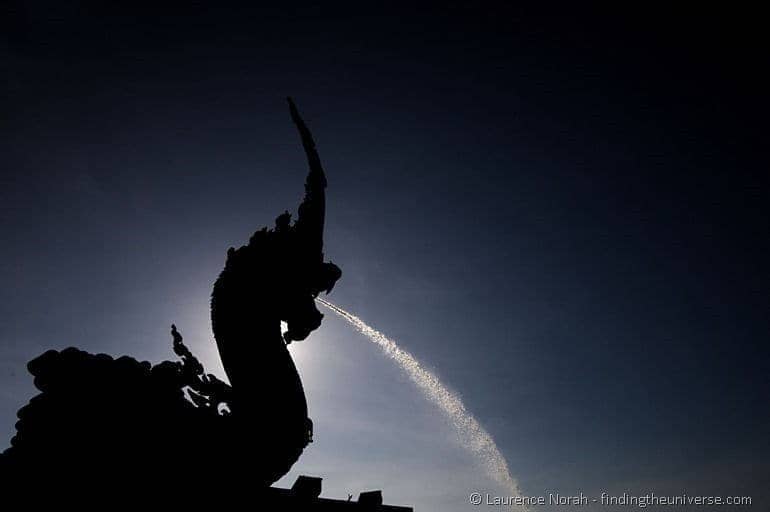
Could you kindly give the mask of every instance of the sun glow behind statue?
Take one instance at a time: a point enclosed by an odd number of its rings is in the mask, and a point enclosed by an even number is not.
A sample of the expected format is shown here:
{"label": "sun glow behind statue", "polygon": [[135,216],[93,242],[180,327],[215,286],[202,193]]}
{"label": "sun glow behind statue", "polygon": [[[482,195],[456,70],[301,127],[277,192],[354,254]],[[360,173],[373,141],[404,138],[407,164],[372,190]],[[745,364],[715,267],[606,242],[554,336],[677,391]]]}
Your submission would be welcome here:
{"label": "sun glow behind statue", "polygon": [[444,385],[435,374],[425,368],[408,352],[400,348],[394,341],[368,325],[356,316],[318,297],[318,302],[342,318],[377,346],[405,372],[430,401],[436,404],[449,419],[453,425],[463,446],[477,457],[491,478],[503,486],[515,496],[520,496],[519,484],[511,475],[506,461],[491,436],[465,407],[461,399]]}

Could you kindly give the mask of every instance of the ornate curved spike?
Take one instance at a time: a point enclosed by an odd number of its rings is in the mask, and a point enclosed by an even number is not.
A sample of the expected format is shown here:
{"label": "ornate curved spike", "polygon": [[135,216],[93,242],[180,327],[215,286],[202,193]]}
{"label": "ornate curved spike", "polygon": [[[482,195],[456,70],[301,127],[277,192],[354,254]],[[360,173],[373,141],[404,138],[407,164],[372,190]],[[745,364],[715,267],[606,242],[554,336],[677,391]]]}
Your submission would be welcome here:
{"label": "ornate curved spike", "polygon": [[309,171],[305,185],[305,196],[298,210],[298,218],[295,225],[298,231],[302,232],[303,236],[310,246],[313,254],[318,254],[322,260],[323,233],[325,218],[325,189],[327,185],[326,179],[312,134],[301,117],[292,99],[287,97],[291,116],[300,134],[309,165]]}

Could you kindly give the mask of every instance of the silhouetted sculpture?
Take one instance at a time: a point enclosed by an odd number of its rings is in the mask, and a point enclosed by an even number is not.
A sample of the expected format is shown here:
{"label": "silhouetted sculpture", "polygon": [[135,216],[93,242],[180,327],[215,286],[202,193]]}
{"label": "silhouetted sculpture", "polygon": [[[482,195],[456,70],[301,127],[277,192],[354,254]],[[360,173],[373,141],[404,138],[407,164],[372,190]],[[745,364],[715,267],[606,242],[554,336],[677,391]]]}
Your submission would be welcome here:
{"label": "silhouetted sculpture", "polygon": [[225,268],[216,280],[211,298],[211,317],[216,343],[231,386],[208,373],[188,349],[175,325],[171,326],[173,350],[182,361],[164,361],[154,366],[125,356],[115,359],[105,354],[90,354],[74,348],[46,352],[27,364],[40,393],[18,412],[17,433],[0,459],[0,490],[7,503],[11,496],[31,507],[53,503],[105,510],[162,503],[193,509],[230,504],[263,510],[333,511],[338,510],[377,510],[381,512],[411,512],[411,508],[382,505],[381,491],[362,492],[357,502],[321,498],[321,478],[301,476],[290,490],[269,487],[288,471],[312,439],[313,431],[302,384],[286,345],[305,338],[321,324],[322,316],[314,302],[321,291],[330,292],[342,274],[338,266],[324,261],[323,242],[326,179],[311,134],[289,98],[291,116],[300,133],[310,169],[295,224],[287,211],[277,217],[274,229],[259,229],[244,247],[228,249]]}
{"label": "silhouetted sculpture", "polygon": [[[294,224],[288,211],[277,218],[275,228],[258,230],[244,247],[228,249],[225,266],[214,286],[211,299],[212,324],[219,352],[231,386],[208,374],[184,344],[181,334],[172,326],[173,349],[182,362],[165,361],[154,366],[125,356],[116,359],[104,354],[93,355],[74,348],[46,352],[27,364],[40,393],[18,412],[17,433],[0,459],[0,484],[5,492],[30,485],[74,494],[142,492],[160,488],[177,489],[179,497],[198,490],[190,486],[206,486],[209,498],[265,489],[288,471],[312,438],[312,423],[308,417],[303,385],[285,344],[304,339],[320,325],[322,316],[313,302],[321,291],[329,292],[342,274],[338,266],[323,261],[323,238],[326,179],[311,135],[290,99],[290,113],[300,133],[310,169],[305,186],[305,195]],[[281,321],[289,328],[282,334]]]}
{"label": "silhouetted sculpture", "polygon": [[[312,424],[307,415],[304,391],[292,359],[285,345],[295,340],[303,340],[321,324],[322,314],[317,310],[314,299],[322,291],[329,292],[342,274],[338,266],[323,261],[323,239],[326,179],[311,135],[290,99],[291,115],[300,132],[310,169],[305,185],[305,197],[298,209],[298,220],[291,226],[289,213],[285,212],[276,219],[275,230],[258,230],[244,247],[228,250],[225,267],[214,285],[211,304],[213,330],[224,368],[233,387],[232,413],[249,432],[260,432],[262,437],[271,441],[258,447],[259,455],[265,462],[260,469],[260,481],[272,483],[288,471],[312,437]],[[281,321],[287,322],[287,331],[281,334]],[[253,410],[256,403],[259,411]]]}

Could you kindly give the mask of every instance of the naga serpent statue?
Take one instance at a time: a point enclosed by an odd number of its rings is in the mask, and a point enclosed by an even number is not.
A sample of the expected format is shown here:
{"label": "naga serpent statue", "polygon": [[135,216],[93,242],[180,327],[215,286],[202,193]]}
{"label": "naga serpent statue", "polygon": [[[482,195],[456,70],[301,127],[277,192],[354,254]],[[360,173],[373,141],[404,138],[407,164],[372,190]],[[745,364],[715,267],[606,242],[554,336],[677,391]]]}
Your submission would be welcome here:
{"label": "naga serpent statue", "polygon": [[[228,250],[225,266],[214,285],[211,300],[212,327],[229,385],[207,373],[184,344],[181,334],[172,325],[173,347],[181,362],[165,361],[155,365],[125,356],[115,359],[105,354],[90,354],[75,348],[46,352],[27,364],[40,393],[18,412],[17,432],[7,450],[0,455],[0,486],[20,492],[26,486],[53,485],[73,495],[98,489],[113,496],[143,490],[173,489],[176,496],[235,494],[266,488],[288,472],[313,437],[303,386],[286,344],[304,339],[321,324],[322,316],[314,304],[319,292],[330,292],[342,271],[331,262],[324,262],[323,243],[326,180],[312,135],[289,98],[290,114],[298,129],[309,165],[304,197],[293,224],[289,212],[279,215],[273,229],[264,228],[254,233],[246,245]],[[27,500],[45,499],[28,491]]]}

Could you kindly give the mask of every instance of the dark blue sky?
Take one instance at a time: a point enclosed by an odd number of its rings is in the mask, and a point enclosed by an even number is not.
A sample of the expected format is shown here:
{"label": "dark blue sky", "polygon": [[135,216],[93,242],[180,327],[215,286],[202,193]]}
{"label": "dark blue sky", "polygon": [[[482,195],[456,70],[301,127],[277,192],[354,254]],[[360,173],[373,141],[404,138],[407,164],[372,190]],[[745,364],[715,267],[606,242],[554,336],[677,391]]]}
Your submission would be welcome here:
{"label": "dark blue sky", "polygon": [[[301,197],[306,163],[282,98],[293,95],[316,137],[329,179],[327,254],[344,272],[331,298],[397,340],[440,375],[495,437],[524,493],[638,489],[672,493],[749,494],[760,500],[769,470],[768,360],[768,190],[766,144],[765,42],[756,13],[546,10],[455,2],[436,8],[302,5],[278,8],[102,7],[97,3],[68,7],[44,3],[11,6],[3,16],[0,215],[0,318],[0,435],[11,438],[16,410],[34,393],[24,363],[47,348],[71,345],[155,361],[171,357],[168,324],[176,322],[196,352],[221,376],[208,322],[207,298],[228,246],[238,245]],[[318,335],[296,350],[314,418],[323,418],[308,470],[326,476],[329,493],[355,492],[362,473],[372,473],[364,485],[385,487],[387,501],[413,503],[429,509],[467,510],[466,491],[477,485],[460,452],[431,444],[442,420],[384,360],[331,317]],[[356,449],[345,416],[363,421],[385,411],[394,421],[392,430],[362,429]],[[349,393],[356,387],[394,400],[373,403]],[[436,489],[452,480],[452,491],[425,494],[419,474]],[[411,465],[409,454],[423,449],[420,465]]]}

